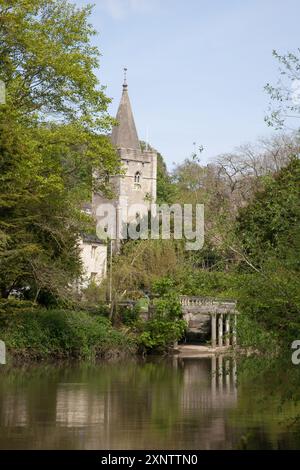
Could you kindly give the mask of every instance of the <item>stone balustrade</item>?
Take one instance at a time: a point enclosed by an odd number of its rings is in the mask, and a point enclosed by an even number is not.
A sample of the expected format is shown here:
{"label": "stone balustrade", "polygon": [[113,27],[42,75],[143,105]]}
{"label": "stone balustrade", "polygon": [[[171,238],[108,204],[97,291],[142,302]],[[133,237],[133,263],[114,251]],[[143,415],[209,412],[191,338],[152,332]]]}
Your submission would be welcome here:
{"label": "stone balustrade", "polygon": [[200,322],[199,317],[211,316],[211,344],[212,348],[217,348],[236,346],[237,342],[236,328],[238,311],[236,309],[236,302],[232,300],[222,300],[210,298],[204,298],[193,296],[182,296],[180,299],[184,316],[190,327],[194,327],[196,322]]}

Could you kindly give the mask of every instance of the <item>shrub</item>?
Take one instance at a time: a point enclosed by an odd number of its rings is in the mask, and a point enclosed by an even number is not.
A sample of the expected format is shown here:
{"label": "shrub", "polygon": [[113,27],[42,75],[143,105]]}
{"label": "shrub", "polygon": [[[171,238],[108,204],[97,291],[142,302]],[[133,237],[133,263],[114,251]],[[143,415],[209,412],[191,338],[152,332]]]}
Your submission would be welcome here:
{"label": "shrub", "polygon": [[173,289],[173,284],[171,280],[164,278],[155,282],[153,288],[153,292],[161,297],[154,300],[154,313],[151,319],[146,322],[138,322],[136,325],[138,333],[138,343],[143,351],[155,351],[162,352],[167,350],[173,346],[174,342],[179,340],[184,334],[186,329],[186,322],[183,320],[181,306],[178,294]]}
{"label": "shrub", "polygon": [[140,313],[140,309],[138,305],[132,306],[134,307],[129,306],[123,307],[119,309],[119,316],[121,321],[124,325],[131,326],[135,324],[138,321]]}
{"label": "shrub", "polygon": [[5,341],[9,351],[15,356],[43,359],[51,357],[62,358],[93,358],[110,355],[129,354],[135,352],[136,346],[134,339],[126,332],[114,329],[107,318],[83,312],[60,310],[48,310],[35,307],[22,303],[16,304],[14,308],[6,309],[1,301],[0,306],[0,320],[1,338]]}
{"label": "shrub", "polygon": [[183,319],[179,319],[171,321],[164,318],[155,317],[149,321],[143,323],[143,329],[138,338],[138,343],[142,349],[148,351],[152,350],[153,351],[162,352],[167,350],[173,346],[174,342],[180,339],[184,335],[186,328],[186,323]]}

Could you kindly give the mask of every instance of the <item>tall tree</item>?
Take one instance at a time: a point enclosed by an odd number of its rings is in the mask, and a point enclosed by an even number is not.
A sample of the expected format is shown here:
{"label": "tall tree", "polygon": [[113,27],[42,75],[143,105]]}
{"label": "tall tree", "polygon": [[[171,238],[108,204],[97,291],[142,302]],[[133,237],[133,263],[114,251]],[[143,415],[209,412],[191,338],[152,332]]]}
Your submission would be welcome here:
{"label": "tall tree", "polygon": [[59,297],[68,295],[68,287],[80,275],[81,269],[77,241],[82,231],[91,229],[91,221],[80,209],[83,202],[90,198],[92,190],[108,190],[105,175],[119,172],[119,160],[106,135],[113,122],[107,112],[108,100],[94,72],[99,65],[99,52],[91,43],[91,37],[96,33],[88,21],[90,7],[78,8],[71,3],[60,0],[18,0],[14,1],[0,0],[0,78],[6,85],[6,104],[0,106],[0,294],[6,298],[14,289],[38,299],[44,290]]}
{"label": "tall tree", "polygon": [[257,193],[251,204],[243,209],[238,217],[236,231],[248,259],[258,268],[256,273],[248,278],[242,290],[241,301],[241,309],[253,319],[268,329],[278,333],[280,341],[287,339],[292,340],[299,334],[300,324],[300,280],[299,276],[300,266],[300,238],[299,234],[300,214],[300,158],[294,157],[288,166],[280,170],[277,174],[266,179],[264,189]]}
{"label": "tall tree", "polygon": [[288,165],[277,173],[264,181],[264,189],[256,194],[255,198],[248,206],[241,210],[237,220],[237,231],[240,239],[247,253],[259,266],[263,265],[265,259],[269,256],[274,256],[280,259],[285,259],[294,246],[295,264],[299,266],[300,253],[298,252],[299,236],[295,236],[298,232],[300,220],[300,160],[295,156]]}

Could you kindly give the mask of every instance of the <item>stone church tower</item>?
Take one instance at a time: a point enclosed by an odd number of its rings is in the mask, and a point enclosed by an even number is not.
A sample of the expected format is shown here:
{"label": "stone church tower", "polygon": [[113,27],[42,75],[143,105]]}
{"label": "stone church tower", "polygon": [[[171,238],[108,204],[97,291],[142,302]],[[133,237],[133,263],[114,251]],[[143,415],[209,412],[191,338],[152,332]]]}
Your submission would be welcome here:
{"label": "stone church tower", "polygon": [[[116,148],[120,158],[124,174],[110,177],[110,181],[115,195],[115,199],[108,199],[100,194],[93,194],[92,205],[85,210],[97,219],[99,211],[104,204],[114,205],[116,217],[115,224],[116,239],[114,243],[114,251],[117,252],[120,244],[118,234],[125,225],[138,215],[140,218],[147,216],[151,205],[156,203],[157,156],[155,151],[142,150],[140,144],[134,120],[128,93],[128,87],[125,74],[122,95],[116,118],[118,125],[113,128],[111,138],[112,143]],[[84,236],[80,243],[82,260],[85,272],[84,281],[81,286],[86,288],[92,280],[99,285],[107,273],[107,246],[105,242],[96,237]]]}
{"label": "stone church tower", "polygon": [[100,195],[96,193],[93,197],[93,207],[96,212],[100,205],[106,203],[114,204],[116,209],[116,232],[118,233],[119,227],[129,222],[138,215],[140,217],[147,216],[150,209],[150,205],[156,203],[157,155],[155,151],[142,150],[139,140],[129,98],[127,81],[125,76],[122,95],[116,118],[118,125],[113,128],[111,136],[111,141],[117,150],[121,161],[124,174],[111,177],[111,182],[116,196],[114,200],[105,199]]}

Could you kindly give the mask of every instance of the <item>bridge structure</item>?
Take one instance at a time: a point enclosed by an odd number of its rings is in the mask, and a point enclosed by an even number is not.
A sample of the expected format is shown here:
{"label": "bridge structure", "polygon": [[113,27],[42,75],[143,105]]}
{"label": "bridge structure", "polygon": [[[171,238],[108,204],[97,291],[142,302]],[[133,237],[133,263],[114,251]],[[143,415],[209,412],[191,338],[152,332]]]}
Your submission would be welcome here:
{"label": "bridge structure", "polygon": [[237,309],[236,301],[232,300],[225,300],[210,298],[191,296],[181,296],[180,300],[184,318],[188,325],[188,332],[196,333],[199,332],[203,332],[211,335],[211,348],[215,349],[220,348],[225,348],[236,347],[237,343],[237,335],[236,331],[237,321],[237,316],[239,313]]}

